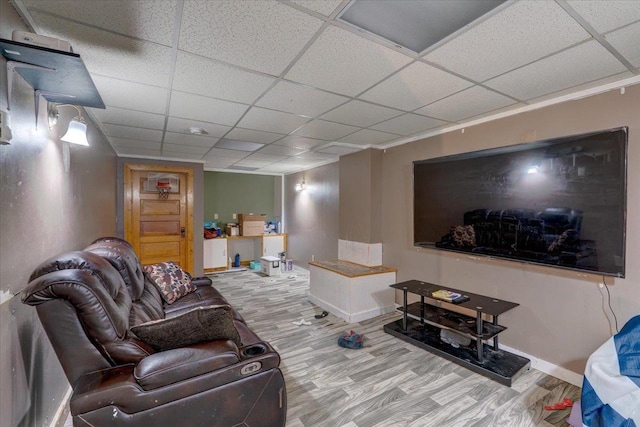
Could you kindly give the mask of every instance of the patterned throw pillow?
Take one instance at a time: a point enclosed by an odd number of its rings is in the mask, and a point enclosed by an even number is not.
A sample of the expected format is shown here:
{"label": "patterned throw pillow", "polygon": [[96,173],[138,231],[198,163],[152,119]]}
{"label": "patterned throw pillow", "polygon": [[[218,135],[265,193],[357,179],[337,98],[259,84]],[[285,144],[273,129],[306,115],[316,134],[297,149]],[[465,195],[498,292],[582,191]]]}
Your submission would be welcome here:
{"label": "patterned throw pillow", "polygon": [[221,339],[234,341],[237,345],[241,346],[241,338],[234,324],[230,305],[213,305],[211,306],[198,307],[175,317],[152,321],[131,327],[131,331],[143,341],[158,351],[162,351],[194,344],[201,342]]}
{"label": "patterned throw pillow", "polygon": [[451,236],[455,246],[462,247],[476,247],[476,240],[475,231],[472,225],[459,225],[457,226],[453,226],[450,228]]}
{"label": "patterned throw pillow", "polygon": [[144,270],[151,280],[153,284],[157,287],[167,304],[171,304],[180,298],[196,290],[196,286],[192,284],[190,275],[182,270],[179,265],[171,261],[162,263],[144,266]]}

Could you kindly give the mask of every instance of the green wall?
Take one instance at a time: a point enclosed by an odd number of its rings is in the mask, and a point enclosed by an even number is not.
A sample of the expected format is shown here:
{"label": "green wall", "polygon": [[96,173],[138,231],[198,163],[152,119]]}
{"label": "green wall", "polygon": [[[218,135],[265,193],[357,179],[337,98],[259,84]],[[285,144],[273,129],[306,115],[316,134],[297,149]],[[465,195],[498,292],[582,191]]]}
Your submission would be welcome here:
{"label": "green wall", "polygon": [[[231,218],[234,213],[251,213],[267,215],[267,221],[276,221],[281,220],[281,177],[276,176],[218,172],[204,171],[204,221],[217,221],[218,225],[237,221]],[[218,220],[214,219],[214,213],[218,213]]]}

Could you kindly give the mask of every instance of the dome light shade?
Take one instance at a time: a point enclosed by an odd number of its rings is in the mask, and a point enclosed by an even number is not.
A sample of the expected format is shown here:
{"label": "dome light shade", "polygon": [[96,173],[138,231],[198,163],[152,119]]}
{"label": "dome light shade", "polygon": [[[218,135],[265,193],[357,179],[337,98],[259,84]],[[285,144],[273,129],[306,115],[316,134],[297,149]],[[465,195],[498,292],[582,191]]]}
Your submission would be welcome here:
{"label": "dome light shade", "polygon": [[87,128],[86,124],[81,121],[76,116],[69,124],[68,130],[65,134],[60,140],[78,145],[89,146],[89,144],[86,136]]}

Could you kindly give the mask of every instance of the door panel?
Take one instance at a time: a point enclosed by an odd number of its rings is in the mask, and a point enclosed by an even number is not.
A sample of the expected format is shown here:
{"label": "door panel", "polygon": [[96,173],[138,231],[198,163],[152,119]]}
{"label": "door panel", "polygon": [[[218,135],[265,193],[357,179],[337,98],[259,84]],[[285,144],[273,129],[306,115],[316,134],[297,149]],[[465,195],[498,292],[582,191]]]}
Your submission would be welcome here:
{"label": "door panel", "polygon": [[[168,261],[176,262],[187,271],[193,271],[193,207],[193,172],[191,168],[125,164],[125,238],[132,244],[138,255],[142,264],[145,265]],[[156,186],[158,176],[170,176],[172,184],[168,192],[162,194]]]}

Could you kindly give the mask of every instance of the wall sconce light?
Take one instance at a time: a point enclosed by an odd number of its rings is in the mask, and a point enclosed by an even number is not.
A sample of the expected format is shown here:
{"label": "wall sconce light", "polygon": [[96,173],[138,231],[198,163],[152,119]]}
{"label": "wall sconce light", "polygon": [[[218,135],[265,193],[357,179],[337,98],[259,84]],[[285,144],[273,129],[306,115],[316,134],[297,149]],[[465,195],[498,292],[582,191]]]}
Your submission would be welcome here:
{"label": "wall sconce light", "polygon": [[52,129],[57,125],[59,114],[58,107],[73,107],[78,111],[78,115],[73,118],[69,123],[67,132],[60,138],[63,141],[79,145],[88,146],[89,144],[86,135],[87,131],[87,127],[85,122],[78,107],[71,104],[61,104],[57,105],[54,103],[48,103],[48,118],[49,128]]}
{"label": "wall sconce light", "polygon": [[297,191],[303,191],[306,187],[306,183],[305,185],[304,177],[301,182],[296,184],[295,189]]}

